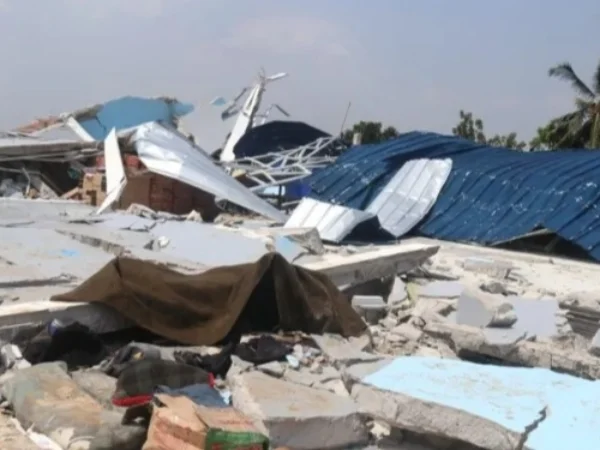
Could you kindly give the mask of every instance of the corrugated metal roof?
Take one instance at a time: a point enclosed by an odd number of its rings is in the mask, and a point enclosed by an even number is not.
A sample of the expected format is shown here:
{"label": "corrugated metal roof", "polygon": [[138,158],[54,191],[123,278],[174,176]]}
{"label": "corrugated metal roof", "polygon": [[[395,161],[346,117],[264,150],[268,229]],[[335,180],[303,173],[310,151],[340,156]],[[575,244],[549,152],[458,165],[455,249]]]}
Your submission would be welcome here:
{"label": "corrugated metal roof", "polygon": [[555,152],[521,152],[477,144],[464,139],[432,133],[413,132],[382,144],[357,147],[347,152],[332,165],[311,176],[307,181],[312,190],[311,196],[317,199],[363,210],[407,160],[419,158],[451,158],[453,165],[449,178],[430,213],[415,231],[423,235],[449,240],[477,242],[487,244],[515,238],[540,227],[545,227],[586,250],[594,258],[600,261],[600,151],[578,150]]}
{"label": "corrugated metal roof", "polygon": [[338,205],[322,202],[309,198],[305,198],[299,203],[286,223],[284,228],[316,228],[319,234],[322,239],[331,242],[339,242],[345,238],[357,225],[373,217],[370,213]]}
{"label": "corrugated metal roof", "polygon": [[379,220],[380,226],[394,237],[398,238],[410,231],[429,212],[448,177],[452,164],[450,159],[436,160],[419,159],[410,161],[403,165],[364,211],[307,198],[303,199],[293,212],[285,227],[289,228],[304,227],[313,227],[317,229],[322,239],[333,242],[340,242],[359,224],[375,217]]}
{"label": "corrugated metal roof", "polygon": [[427,214],[434,204],[451,171],[452,163],[450,159],[433,160],[423,159],[417,159],[406,162],[385,186],[378,195],[368,207],[367,211],[378,217],[381,227],[397,238],[403,236],[415,227]]}

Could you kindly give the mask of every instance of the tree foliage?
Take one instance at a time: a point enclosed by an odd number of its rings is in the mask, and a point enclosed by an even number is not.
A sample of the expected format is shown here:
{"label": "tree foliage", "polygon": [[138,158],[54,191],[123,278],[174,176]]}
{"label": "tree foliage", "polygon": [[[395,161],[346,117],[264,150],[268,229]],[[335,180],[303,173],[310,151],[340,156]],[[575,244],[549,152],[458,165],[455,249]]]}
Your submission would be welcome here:
{"label": "tree foliage", "polygon": [[569,63],[562,63],[550,69],[548,73],[550,77],[554,77],[569,82],[576,94],[574,111],[552,120],[545,126],[538,129],[537,135],[532,142],[532,147],[543,149],[578,148],[600,148],[600,62],[594,74],[591,87],[585,84],[578,76]]}
{"label": "tree foliage", "polygon": [[525,142],[518,140],[516,132],[510,133],[507,135],[495,135],[489,138],[485,135],[484,124],[481,119],[474,117],[472,113],[461,110],[459,113],[460,121],[452,130],[453,134],[473,141],[482,144],[493,146],[510,148],[519,150],[523,150],[526,146]]}
{"label": "tree foliage", "polygon": [[371,144],[389,140],[397,137],[400,135],[394,126],[388,126],[384,128],[382,122],[360,121],[352,126],[352,128],[345,130],[342,134],[342,139],[350,144],[353,139],[353,135],[356,133],[360,133],[362,137],[362,144]]}

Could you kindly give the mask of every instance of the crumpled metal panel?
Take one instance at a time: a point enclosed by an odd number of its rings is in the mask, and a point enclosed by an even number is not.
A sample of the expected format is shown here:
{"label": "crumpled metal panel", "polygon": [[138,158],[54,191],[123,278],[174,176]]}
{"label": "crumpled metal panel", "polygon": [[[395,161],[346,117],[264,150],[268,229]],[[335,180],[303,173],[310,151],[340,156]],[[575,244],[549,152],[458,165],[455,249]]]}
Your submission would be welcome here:
{"label": "crumpled metal panel", "polygon": [[180,134],[156,122],[144,124],[137,128],[132,137],[138,155],[146,167],[153,172],[188,184],[284,224],[287,219],[286,215],[253,193],[215,164],[207,154]]}
{"label": "crumpled metal panel", "polygon": [[284,228],[316,228],[321,238],[326,241],[333,242],[339,242],[347,236],[358,224],[375,217],[370,213],[338,205],[322,202],[309,198],[305,198],[299,203],[286,223]]}
{"label": "crumpled metal panel", "polygon": [[340,204],[347,207],[365,210],[402,165],[409,160],[423,158],[451,158],[453,165],[449,177],[431,211],[415,230],[419,234],[441,239],[489,244],[517,238],[538,228],[547,228],[584,249],[595,259],[600,260],[600,150],[575,150],[551,152],[523,152],[483,145],[457,137],[420,132],[412,132],[385,143],[352,148],[331,165],[305,179],[311,188],[311,197],[320,201]]}
{"label": "crumpled metal panel", "polygon": [[415,227],[427,214],[434,204],[451,171],[452,163],[450,159],[435,160],[419,159],[406,162],[402,167],[392,178],[368,207],[367,211],[378,217],[381,227],[397,238],[401,237]]}

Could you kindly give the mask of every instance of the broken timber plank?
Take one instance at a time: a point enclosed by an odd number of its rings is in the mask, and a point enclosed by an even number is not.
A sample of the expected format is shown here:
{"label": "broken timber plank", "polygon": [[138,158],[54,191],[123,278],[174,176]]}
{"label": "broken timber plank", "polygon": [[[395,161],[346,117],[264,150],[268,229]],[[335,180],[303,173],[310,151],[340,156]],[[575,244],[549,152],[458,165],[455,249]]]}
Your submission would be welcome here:
{"label": "broken timber plank", "polygon": [[[330,254],[325,256],[323,260],[304,263],[301,267],[327,274],[337,286],[352,285],[375,279],[406,272],[420,265],[437,252],[440,246],[425,245],[413,243],[403,243],[382,247],[377,247],[373,250],[347,255]],[[130,322],[106,306],[97,304],[56,302],[48,300],[12,304],[0,306],[0,338],[11,338],[15,331],[24,327],[49,321],[54,318],[68,318],[88,326],[97,333],[106,333],[120,330],[131,326]]]}

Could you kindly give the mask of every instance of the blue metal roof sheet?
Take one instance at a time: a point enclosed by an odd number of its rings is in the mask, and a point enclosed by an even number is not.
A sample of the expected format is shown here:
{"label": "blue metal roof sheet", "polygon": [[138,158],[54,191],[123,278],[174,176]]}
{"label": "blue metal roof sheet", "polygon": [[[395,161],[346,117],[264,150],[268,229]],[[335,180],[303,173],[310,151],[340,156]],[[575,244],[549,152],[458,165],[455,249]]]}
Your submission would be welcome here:
{"label": "blue metal roof sheet", "polygon": [[311,188],[311,198],[364,210],[404,163],[414,158],[451,158],[453,163],[450,175],[429,215],[413,230],[420,234],[442,239],[489,244],[519,237],[539,227],[547,228],[584,249],[595,259],[600,260],[600,151],[574,150],[555,152],[523,152],[487,146],[456,137],[422,132],[411,132],[386,143],[356,147],[348,151],[332,165],[314,174],[305,181]]}

